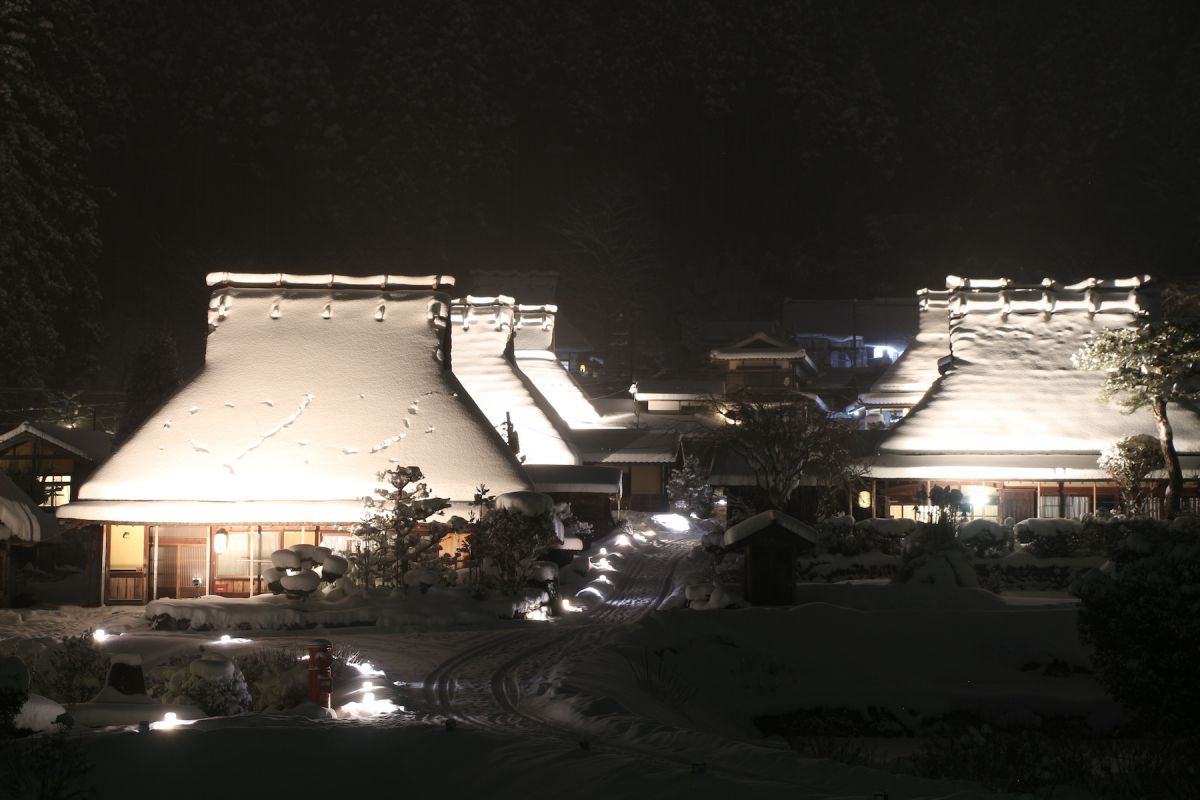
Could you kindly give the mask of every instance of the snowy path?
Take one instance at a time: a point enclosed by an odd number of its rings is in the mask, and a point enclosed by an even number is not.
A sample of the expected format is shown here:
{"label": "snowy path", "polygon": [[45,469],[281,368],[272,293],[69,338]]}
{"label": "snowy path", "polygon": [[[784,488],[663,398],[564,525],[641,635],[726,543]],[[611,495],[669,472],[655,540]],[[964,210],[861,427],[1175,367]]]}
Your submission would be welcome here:
{"label": "snowy path", "polygon": [[674,713],[675,724],[661,724],[662,716],[672,716],[672,709],[660,709],[659,720],[644,719],[625,710],[593,718],[576,707],[601,698],[562,698],[560,680],[571,664],[602,648],[623,627],[654,611],[671,590],[673,573],[696,543],[695,538],[660,538],[661,546],[625,559],[626,571],[617,591],[591,613],[534,627],[493,633],[466,647],[428,673],[422,688],[423,701],[412,695],[418,719],[440,723],[453,718],[465,729],[491,733],[558,751],[573,750],[585,756],[629,759],[686,774],[700,772],[764,790],[799,798],[853,798],[883,796],[894,798],[980,798],[994,795],[954,782],[933,782],[799,757],[780,745],[758,744],[730,739],[688,728],[685,713]]}

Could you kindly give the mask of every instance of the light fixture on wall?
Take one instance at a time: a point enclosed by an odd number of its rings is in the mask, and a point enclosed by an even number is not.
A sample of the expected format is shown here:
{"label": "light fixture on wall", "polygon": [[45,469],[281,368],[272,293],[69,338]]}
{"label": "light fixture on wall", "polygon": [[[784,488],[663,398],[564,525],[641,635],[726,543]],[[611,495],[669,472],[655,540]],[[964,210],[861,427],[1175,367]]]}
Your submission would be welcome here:
{"label": "light fixture on wall", "polygon": [[224,554],[228,545],[228,534],[226,530],[222,528],[216,531],[213,538],[213,549],[216,554]]}

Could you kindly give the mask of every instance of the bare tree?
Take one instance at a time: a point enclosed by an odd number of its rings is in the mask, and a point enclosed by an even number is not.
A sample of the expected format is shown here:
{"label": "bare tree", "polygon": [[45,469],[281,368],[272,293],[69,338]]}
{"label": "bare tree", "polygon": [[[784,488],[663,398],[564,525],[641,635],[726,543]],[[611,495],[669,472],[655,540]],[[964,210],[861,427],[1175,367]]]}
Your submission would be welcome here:
{"label": "bare tree", "polygon": [[845,422],[833,419],[811,398],[802,396],[784,401],[768,401],[741,395],[718,403],[718,412],[729,422],[714,433],[719,444],[742,457],[771,503],[777,507],[784,507],[807,478],[830,493],[844,488],[861,473],[853,454],[851,431]]}

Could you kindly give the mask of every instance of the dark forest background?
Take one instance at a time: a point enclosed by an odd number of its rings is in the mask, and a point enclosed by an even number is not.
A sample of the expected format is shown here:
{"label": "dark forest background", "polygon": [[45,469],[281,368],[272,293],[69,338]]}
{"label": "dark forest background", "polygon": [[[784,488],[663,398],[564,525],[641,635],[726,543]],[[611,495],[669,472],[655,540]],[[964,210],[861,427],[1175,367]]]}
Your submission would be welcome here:
{"label": "dark forest background", "polygon": [[208,270],[469,273],[481,269],[551,269],[561,272],[560,304],[588,330],[616,311],[632,312],[640,337],[663,353],[688,339],[698,320],[771,316],[781,298],[904,295],[953,273],[1031,279],[1150,273],[1167,279],[1192,273],[1200,245],[1200,4],[1153,2],[705,2],[701,0],[338,2],[334,0],[0,0],[0,385],[27,388],[118,387],[145,338],[173,333],[189,370],[202,360]]}

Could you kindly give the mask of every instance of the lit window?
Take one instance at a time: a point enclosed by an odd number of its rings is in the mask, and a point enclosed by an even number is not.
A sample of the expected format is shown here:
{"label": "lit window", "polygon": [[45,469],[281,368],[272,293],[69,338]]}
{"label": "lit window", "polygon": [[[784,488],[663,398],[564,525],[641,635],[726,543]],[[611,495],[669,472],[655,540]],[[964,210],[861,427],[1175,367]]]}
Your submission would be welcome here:
{"label": "lit window", "polygon": [[46,508],[55,508],[70,502],[70,491],[71,475],[48,475],[41,477],[45,498],[40,505]]}

